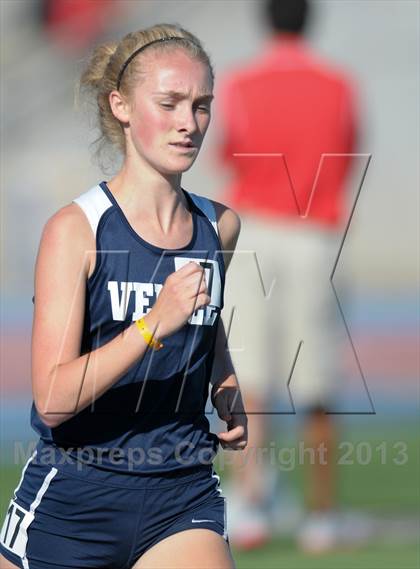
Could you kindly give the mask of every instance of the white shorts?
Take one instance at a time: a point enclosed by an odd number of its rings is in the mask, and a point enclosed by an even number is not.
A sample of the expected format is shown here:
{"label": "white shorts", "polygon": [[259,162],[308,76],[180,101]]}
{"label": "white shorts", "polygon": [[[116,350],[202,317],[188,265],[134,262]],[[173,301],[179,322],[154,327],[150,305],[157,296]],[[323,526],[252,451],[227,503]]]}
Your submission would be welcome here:
{"label": "white shorts", "polygon": [[241,215],[242,227],[236,250],[227,273],[223,314],[223,319],[227,333],[230,352],[245,400],[248,394],[266,401],[282,400],[281,412],[300,407],[326,405],[332,398],[339,368],[337,364],[338,354],[337,324],[339,320],[339,309],[329,280],[339,248],[339,233],[326,229],[321,229],[302,219],[295,223],[256,218],[248,215]]}

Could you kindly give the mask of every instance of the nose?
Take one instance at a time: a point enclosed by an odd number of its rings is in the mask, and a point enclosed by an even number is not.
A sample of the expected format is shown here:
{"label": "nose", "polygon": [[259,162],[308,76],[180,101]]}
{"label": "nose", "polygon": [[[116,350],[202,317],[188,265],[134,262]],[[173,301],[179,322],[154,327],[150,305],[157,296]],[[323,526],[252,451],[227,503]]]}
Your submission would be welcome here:
{"label": "nose", "polygon": [[197,131],[198,127],[196,118],[192,108],[188,105],[184,105],[182,109],[180,109],[179,114],[177,118],[177,130],[184,133],[193,134]]}

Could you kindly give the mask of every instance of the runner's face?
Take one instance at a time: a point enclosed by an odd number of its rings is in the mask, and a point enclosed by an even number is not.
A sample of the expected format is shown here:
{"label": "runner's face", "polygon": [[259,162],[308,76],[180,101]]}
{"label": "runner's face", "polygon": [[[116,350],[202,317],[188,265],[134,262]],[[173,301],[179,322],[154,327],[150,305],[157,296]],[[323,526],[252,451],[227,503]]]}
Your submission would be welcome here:
{"label": "runner's face", "polygon": [[207,65],[191,57],[183,50],[177,49],[170,53],[152,53],[142,61],[142,74],[133,94],[133,102],[130,120],[130,136],[137,153],[157,170],[166,174],[180,173],[189,169],[196,159],[210,120],[210,106],[212,98],[212,79]]}

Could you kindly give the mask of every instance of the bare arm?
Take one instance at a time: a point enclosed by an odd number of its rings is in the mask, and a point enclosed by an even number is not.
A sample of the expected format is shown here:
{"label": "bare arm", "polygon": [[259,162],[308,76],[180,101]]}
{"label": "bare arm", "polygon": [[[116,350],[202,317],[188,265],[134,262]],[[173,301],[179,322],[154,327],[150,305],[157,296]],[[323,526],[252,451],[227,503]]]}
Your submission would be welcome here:
{"label": "bare arm", "polygon": [[[222,246],[226,272],[228,270],[236,245],[240,232],[240,218],[233,210],[215,201],[214,203],[218,220],[219,235]],[[215,351],[215,357],[211,382],[215,386],[221,383],[232,385],[238,385],[233,364],[228,350],[228,346],[225,328],[222,320],[220,318],[217,333]]]}
{"label": "bare arm", "polygon": [[[43,422],[50,427],[57,426],[85,408],[109,389],[137,361],[143,357],[148,347],[134,323],[106,344],[84,355],[80,355],[84,318],[86,280],[93,271],[94,255],[87,253],[95,251],[95,240],[90,227],[83,213],[76,204],[70,204],[60,210],[48,220],[43,232],[35,267],[35,306],[32,335],[32,386],[35,405]],[[197,307],[207,304],[210,300],[206,292],[202,269],[195,263],[190,263],[168,277],[153,308],[145,317],[146,324],[161,339],[179,329]]]}
{"label": "bare arm", "polygon": [[[248,435],[247,430],[247,418],[243,404],[239,384],[230,355],[225,329],[222,319],[219,319],[212,372],[211,383],[213,384],[211,398],[220,418],[227,422],[227,431],[217,433],[223,447],[232,450],[242,450],[246,447]],[[221,244],[224,252],[225,266],[227,270],[234,252],[240,231],[240,219],[234,211],[219,203],[215,202]]]}

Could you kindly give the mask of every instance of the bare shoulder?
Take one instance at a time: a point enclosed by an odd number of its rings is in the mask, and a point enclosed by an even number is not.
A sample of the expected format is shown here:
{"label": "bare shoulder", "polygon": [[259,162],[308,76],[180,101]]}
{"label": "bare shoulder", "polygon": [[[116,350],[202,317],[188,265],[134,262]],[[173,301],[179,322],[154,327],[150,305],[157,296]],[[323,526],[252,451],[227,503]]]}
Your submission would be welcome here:
{"label": "bare shoulder", "polygon": [[215,208],[219,233],[220,240],[223,252],[223,257],[226,270],[228,269],[239,237],[241,225],[240,217],[234,210],[219,202],[211,200]]}
{"label": "bare shoulder", "polygon": [[241,225],[241,221],[239,215],[231,208],[215,200],[211,200],[215,208],[219,232],[221,242],[223,249],[233,250],[235,247],[240,233]]}
{"label": "bare shoulder", "polygon": [[73,202],[61,208],[48,219],[44,226],[43,233],[43,239],[52,239],[60,241],[65,240],[70,240],[75,247],[85,245],[89,248],[94,242],[94,237],[88,221],[85,215],[79,206]]}
{"label": "bare shoulder", "polygon": [[[71,203],[64,206],[47,219],[43,229],[41,240],[40,248],[52,252],[65,252],[66,255],[71,254],[74,258],[84,256],[87,251],[94,251],[96,246],[93,232],[85,215],[79,206],[75,203]],[[94,258],[93,253],[91,260],[89,256],[89,266]]]}

